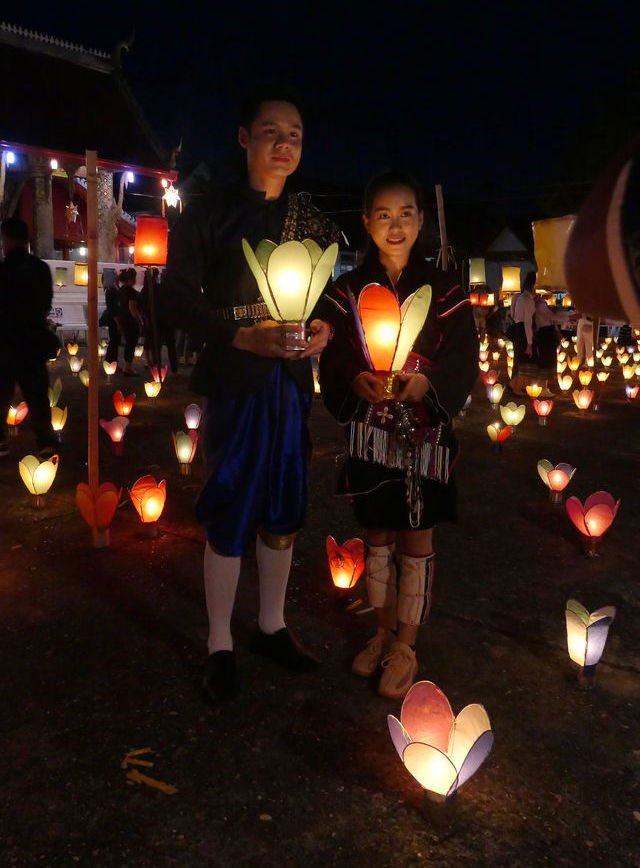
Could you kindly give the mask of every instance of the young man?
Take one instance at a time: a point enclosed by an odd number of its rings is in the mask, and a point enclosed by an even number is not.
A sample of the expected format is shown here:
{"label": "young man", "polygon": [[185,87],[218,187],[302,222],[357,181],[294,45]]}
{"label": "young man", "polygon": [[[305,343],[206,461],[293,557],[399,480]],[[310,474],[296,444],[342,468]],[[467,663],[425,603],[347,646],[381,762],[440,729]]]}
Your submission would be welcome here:
{"label": "young man", "polygon": [[309,357],[324,349],[331,329],[323,320],[311,321],[309,345],[287,336],[288,327],[270,320],[244,256],[240,242],[245,237],[254,248],[264,238],[279,242],[312,238],[324,248],[337,239],[338,230],[299,194],[288,193],[285,184],[300,162],[303,130],[300,112],[294,98],[284,91],[264,90],[248,99],[237,138],[247,155],[247,176],[241,182],[218,190],[187,207],[173,232],[164,284],[165,302],[173,322],[204,345],[190,382],[193,389],[205,397],[204,442],[210,473],[197,501],[197,515],[207,534],[204,561],[204,582],[209,621],[208,656],[203,687],[214,701],[234,695],[237,683],[230,623],[242,557],[256,539],[260,597],[258,631],[251,648],[293,671],[311,671],[318,663],[293,638],[285,625],[283,612],[294,538],[303,522],[306,500],[306,481],[309,444],[307,421],[313,386]]}
{"label": "young man", "polygon": [[[36,437],[40,458],[51,457],[55,452],[56,441],[52,427],[48,395],[48,376],[46,363],[60,345],[47,325],[46,317],[50,309],[53,295],[51,274],[47,265],[28,251],[28,227],[24,221],[16,217],[4,219],[0,225],[0,239],[5,260],[0,265],[0,321],[4,330],[0,346],[0,416],[3,425],[17,383],[29,408],[29,417]],[[9,455],[8,445],[2,435],[0,439],[0,456]]]}

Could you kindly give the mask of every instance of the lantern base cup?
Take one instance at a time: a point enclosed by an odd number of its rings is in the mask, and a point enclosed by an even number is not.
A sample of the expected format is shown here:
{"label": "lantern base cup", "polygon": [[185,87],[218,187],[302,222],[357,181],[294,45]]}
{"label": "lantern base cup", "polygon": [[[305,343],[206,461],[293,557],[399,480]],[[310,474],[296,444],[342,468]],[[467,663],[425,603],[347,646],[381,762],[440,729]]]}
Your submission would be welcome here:
{"label": "lantern base cup", "polygon": [[182,476],[190,476],[191,474],[191,464],[189,463],[180,463],[180,472]]}
{"label": "lantern base cup", "polygon": [[124,455],[124,445],[123,441],[112,441],[111,446],[111,451],[112,455],[120,457]]}
{"label": "lantern base cup", "polygon": [[555,505],[562,505],[563,501],[563,495],[562,491],[555,491],[550,489],[549,494],[549,502]]}
{"label": "lantern base cup", "polygon": [[99,529],[97,528],[91,528],[92,542],[93,548],[102,548],[109,547],[110,543],[110,528]]}
{"label": "lantern base cup", "polygon": [[494,454],[502,454],[502,443],[500,442],[492,442],[491,447]]}
{"label": "lantern base cup", "polygon": [[35,494],[35,499],[34,504],[36,508],[41,508],[45,506],[45,496],[42,494],[37,494],[36,496]]}
{"label": "lantern base cup", "polygon": [[545,416],[539,416],[538,418],[538,422],[539,426],[546,426],[547,424],[547,417]]}
{"label": "lantern base cup", "polygon": [[596,665],[582,667],[578,674],[578,684],[581,689],[589,689],[593,687],[595,678]]}
{"label": "lantern base cup", "polygon": [[144,524],[145,534],[148,539],[155,539],[159,537],[159,530],[158,526],[157,522],[149,522]]}
{"label": "lantern base cup", "polygon": [[583,537],[583,547],[585,554],[589,557],[596,557],[600,555],[600,542],[601,538],[587,537]]}
{"label": "lantern base cup", "polygon": [[7,425],[6,429],[8,438],[16,438],[18,435],[18,426],[16,425]]}
{"label": "lantern base cup", "polygon": [[306,348],[305,347],[288,345],[287,341],[299,340],[304,341],[308,341],[308,336],[305,321],[286,321],[282,324],[286,327],[285,334],[285,344],[283,348],[287,352],[302,351]]}

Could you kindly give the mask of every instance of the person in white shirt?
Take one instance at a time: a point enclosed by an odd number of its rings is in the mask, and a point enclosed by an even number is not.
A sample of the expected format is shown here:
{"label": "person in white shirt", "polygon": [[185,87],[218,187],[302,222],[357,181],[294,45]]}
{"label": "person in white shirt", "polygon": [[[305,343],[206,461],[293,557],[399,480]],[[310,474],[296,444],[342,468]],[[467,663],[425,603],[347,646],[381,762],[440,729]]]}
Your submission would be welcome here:
{"label": "person in white shirt", "polygon": [[519,395],[524,394],[524,385],[527,378],[523,375],[522,366],[533,363],[533,348],[535,305],[533,294],[536,278],[536,272],[530,272],[526,275],[520,294],[514,297],[511,307],[511,316],[514,324],[513,335],[514,362],[513,373],[510,384],[511,391]]}
{"label": "person in white shirt", "polygon": [[594,330],[593,319],[585,313],[581,313],[576,329],[576,348],[580,365],[593,363],[594,349]]}

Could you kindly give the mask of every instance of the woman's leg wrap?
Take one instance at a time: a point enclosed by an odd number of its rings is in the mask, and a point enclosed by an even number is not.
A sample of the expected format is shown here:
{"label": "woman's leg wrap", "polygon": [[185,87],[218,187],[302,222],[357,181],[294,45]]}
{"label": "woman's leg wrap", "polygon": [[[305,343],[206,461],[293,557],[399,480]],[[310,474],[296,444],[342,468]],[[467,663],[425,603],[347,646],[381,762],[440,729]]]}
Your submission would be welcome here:
{"label": "woman's leg wrap", "polygon": [[426,621],[430,612],[433,580],[435,569],[435,552],[425,557],[413,557],[406,555],[402,555],[400,572],[397,614],[399,622],[413,626],[418,626]]}
{"label": "woman's leg wrap", "polygon": [[396,569],[394,557],[395,544],[380,546],[367,546],[366,565],[365,564],[367,592],[370,605],[376,608],[385,608],[395,606],[397,598],[396,581]]}

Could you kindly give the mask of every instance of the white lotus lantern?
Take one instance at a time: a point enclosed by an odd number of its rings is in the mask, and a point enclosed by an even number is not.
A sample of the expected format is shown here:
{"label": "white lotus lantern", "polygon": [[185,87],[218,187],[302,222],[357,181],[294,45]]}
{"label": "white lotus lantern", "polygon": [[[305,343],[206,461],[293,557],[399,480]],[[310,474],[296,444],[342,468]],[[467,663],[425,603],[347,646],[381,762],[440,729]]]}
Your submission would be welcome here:
{"label": "white lotus lantern", "polygon": [[606,643],[610,625],[616,616],[616,608],[612,606],[606,606],[589,613],[581,603],[574,599],[568,599],[565,613],[566,623],[568,652],[571,660],[581,668],[579,679],[582,684],[586,686],[592,683],[596,667],[602,656]]}

